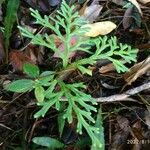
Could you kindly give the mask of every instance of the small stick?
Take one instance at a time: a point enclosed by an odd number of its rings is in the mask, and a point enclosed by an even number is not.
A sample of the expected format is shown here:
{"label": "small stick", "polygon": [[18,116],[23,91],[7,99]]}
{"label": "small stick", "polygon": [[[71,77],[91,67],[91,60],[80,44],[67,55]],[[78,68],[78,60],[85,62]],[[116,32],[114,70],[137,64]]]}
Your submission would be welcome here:
{"label": "small stick", "polygon": [[95,99],[97,103],[98,102],[111,102],[122,101],[126,101],[126,99],[132,95],[134,95],[140,92],[150,88],[150,82],[149,82],[147,83],[146,83],[142,85],[126,91],[127,92],[121,93],[123,94],[118,94],[106,97],[102,97],[98,98]]}

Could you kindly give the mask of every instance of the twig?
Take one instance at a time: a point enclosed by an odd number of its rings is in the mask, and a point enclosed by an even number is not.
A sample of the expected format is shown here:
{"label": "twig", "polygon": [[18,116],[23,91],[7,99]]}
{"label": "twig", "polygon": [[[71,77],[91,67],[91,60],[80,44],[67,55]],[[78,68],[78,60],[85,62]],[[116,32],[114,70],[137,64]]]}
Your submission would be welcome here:
{"label": "twig", "polygon": [[1,123],[0,122],[0,126],[9,130],[14,131],[14,130],[9,127],[8,127],[5,125]]}
{"label": "twig", "polygon": [[118,94],[106,97],[102,97],[94,99],[98,102],[109,102],[122,101],[126,101],[126,99],[132,95],[134,95],[142,91],[150,88],[150,82],[146,83],[142,85],[126,91],[127,92],[121,93],[123,94]]}

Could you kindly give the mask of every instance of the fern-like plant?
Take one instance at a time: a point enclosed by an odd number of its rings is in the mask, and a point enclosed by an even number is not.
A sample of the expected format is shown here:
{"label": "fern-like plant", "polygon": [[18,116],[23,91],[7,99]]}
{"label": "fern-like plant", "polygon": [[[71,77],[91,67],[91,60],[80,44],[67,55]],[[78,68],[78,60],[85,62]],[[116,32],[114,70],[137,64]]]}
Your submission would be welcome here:
{"label": "fern-like plant", "polygon": [[[57,14],[55,19],[50,16],[46,16],[42,17],[37,10],[30,9],[31,11],[31,15],[36,19],[36,23],[50,29],[56,36],[60,39],[64,46],[64,51],[62,51],[57,47],[55,43],[55,39],[51,36],[47,34],[37,34],[35,35],[26,29],[26,28],[18,26],[23,36],[31,39],[33,44],[37,45],[41,45],[47,47],[59,56],[62,60],[62,69],[59,71],[46,71],[41,73],[38,67],[34,65],[29,64],[25,64],[23,68],[24,72],[31,78],[14,81],[7,86],[7,90],[15,92],[25,92],[29,91],[34,90],[35,96],[37,100],[37,105],[42,108],[34,115],[35,118],[44,117],[48,110],[53,106],[58,110],[60,110],[62,102],[66,101],[63,118],[67,120],[70,124],[75,118],[77,121],[77,131],[82,135],[83,127],[91,138],[94,145],[101,147],[101,143],[95,133],[99,132],[98,128],[94,127],[95,120],[92,116],[92,112],[97,112],[96,108],[93,106],[98,103],[88,94],[81,92],[87,87],[82,83],[67,83],[62,80],[64,79],[60,77],[60,72],[62,74],[69,69],[73,70],[77,69],[81,71],[82,74],[92,75],[92,71],[85,66],[90,65],[94,65],[98,60],[103,59],[108,59],[113,63],[116,68],[118,72],[122,72],[127,71],[127,67],[124,64],[124,62],[129,62],[136,61],[136,56],[137,50],[130,47],[130,46],[121,44],[117,44],[117,40],[116,37],[111,37],[109,40],[107,36],[89,39],[84,37],[84,34],[89,30],[85,28],[81,28],[82,25],[87,23],[83,20],[82,20],[77,12],[74,13],[74,6],[68,6],[66,2],[63,0],[61,6],[60,10],[57,11]],[[87,52],[89,57],[77,60],[74,62],[70,62],[70,55],[77,51],[82,51]],[[77,37],[77,40],[75,44],[71,44],[72,37]],[[91,52],[90,49],[94,46],[95,52]],[[50,23],[50,20],[53,21],[54,25]],[[122,61],[118,59],[120,57]]]}

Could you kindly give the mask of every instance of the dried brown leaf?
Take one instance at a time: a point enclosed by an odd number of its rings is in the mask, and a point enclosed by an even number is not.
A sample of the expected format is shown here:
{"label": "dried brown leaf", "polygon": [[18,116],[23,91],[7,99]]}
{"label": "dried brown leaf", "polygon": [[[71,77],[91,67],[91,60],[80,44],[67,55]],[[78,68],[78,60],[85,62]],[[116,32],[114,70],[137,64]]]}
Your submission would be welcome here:
{"label": "dried brown leaf", "polygon": [[97,0],[94,0],[89,7],[88,5],[87,7],[87,2],[84,4],[80,11],[80,15],[85,19],[89,21],[91,23],[92,23],[96,20],[100,13],[103,7],[97,3]]}
{"label": "dried brown leaf", "polygon": [[106,65],[101,67],[99,70],[99,72],[103,74],[108,72],[116,70],[115,69],[115,68],[113,64],[114,63],[110,63]]}
{"label": "dried brown leaf", "polygon": [[143,61],[139,63],[134,65],[134,66],[130,68],[129,72],[125,73],[124,76],[125,81],[129,84],[127,85],[132,85],[130,84],[136,80],[136,79],[144,74],[149,70],[150,70],[150,57],[149,57]]}
{"label": "dried brown leaf", "polygon": [[123,19],[123,25],[124,29],[126,29],[130,27],[132,23],[133,18],[131,17],[132,15],[133,7],[129,8],[125,11],[125,13]]}
{"label": "dried brown leaf", "polygon": [[[99,69],[99,72],[103,74],[108,72],[113,71],[116,69],[113,63],[108,63],[110,64],[104,65]],[[124,65],[126,62],[122,60],[120,60]]]}
{"label": "dried brown leaf", "polygon": [[10,52],[9,55],[9,59],[11,64],[12,64],[14,72],[15,71],[22,71],[24,63],[30,62],[28,63],[33,63],[33,61],[32,61],[30,56],[29,56],[23,52],[21,51],[14,50]]}

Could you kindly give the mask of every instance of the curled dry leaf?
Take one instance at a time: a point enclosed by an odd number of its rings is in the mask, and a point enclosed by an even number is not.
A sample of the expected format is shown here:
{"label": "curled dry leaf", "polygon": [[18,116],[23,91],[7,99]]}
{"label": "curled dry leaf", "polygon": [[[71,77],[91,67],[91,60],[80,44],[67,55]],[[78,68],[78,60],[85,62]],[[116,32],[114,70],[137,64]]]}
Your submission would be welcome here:
{"label": "curled dry leaf", "polygon": [[128,70],[130,71],[124,74],[124,78],[125,80],[128,84],[129,85],[136,80],[136,79],[144,74],[149,70],[150,70],[150,57],[147,58],[147,59],[137,64],[136,64],[132,67],[130,68],[132,69]]}
{"label": "curled dry leaf", "polygon": [[127,0],[130,2],[136,7],[141,15],[142,15],[142,13],[139,3],[138,4],[137,0]]}
{"label": "curled dry leaf", "polygon": [[123,17],[123,25],[124,29],[126,29],[130,27],[132,23],[133,19],[131,16],[132,16],[133,7],[128,8],[125,12],[125,13]]}
{"label": "curled dry leaf", "polygon": [[80,13],[81,17],[82,17],[87,20],[91,23],[92,23],[96,20],[100,13],[103,7],[100,5],[99,4],[97,1],[98,0],[94,0],[89,7],[88,5],[87,7],[87,2],[89,1],[85,2],[85,3],[81,9],[79,13]]}
{"label": "curled dry leaf", "polygon": [[117,27],[116,24],[112,23],[114,22],[108,21],[104,21],[102,22],[95,22],[97,23],[83,25],[82,28],[89,28],[89,30],[90,31],[86,32],[85,36],[91,37],[95,37],[101,35],[105,35],[109,33],[115,29]]}
{"label": "curled dry leaf", "polygon": [[113,63],[110,63],[106,65],[101,67],[100,69],[99,67],[99,72],[103,74],[108,72],[116,70],[115,69],[115,65],[114,67]]}

